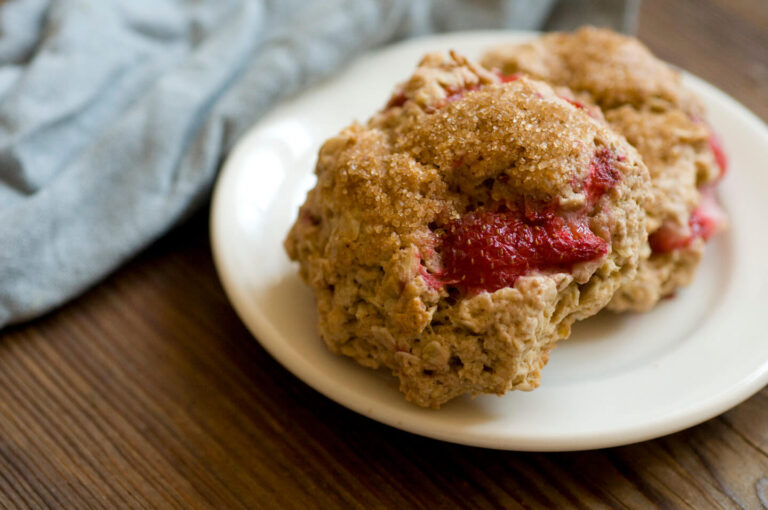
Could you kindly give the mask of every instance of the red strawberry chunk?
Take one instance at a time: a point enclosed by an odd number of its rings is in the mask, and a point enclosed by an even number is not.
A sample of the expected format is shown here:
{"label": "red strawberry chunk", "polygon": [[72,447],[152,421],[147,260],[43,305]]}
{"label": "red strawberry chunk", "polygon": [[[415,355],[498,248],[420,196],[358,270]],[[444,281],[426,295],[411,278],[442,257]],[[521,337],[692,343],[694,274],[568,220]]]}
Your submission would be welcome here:
{"label": "red strawberry chunk", "polygon": [[[513,285],[517,278],[534,271],[570,271],[575,264],[600,258],[608,252],[608,243],[592,232],[588,225],[587,213],[604,194],[619,182],[622,174],[613,166],[617,156],[608,149],[601,149],[592,156],[587,176],[582,183],[587,199],[587,207],[577,214],[564,215],[559,213],[554,205],[527,202],[511,210],[504,206],[491,210],[469,213],[445,226],[445,233],[441,236],[437,250],[443,259],[440,273],[422,271],[422,276],[430,287],[437,289],[444,285],[455,285],[463,292],[473,294],[486,290],[490,292]],[[501,175],[500,180],[507,176]]]}
{"label": "red strawberry chunk", "polygon": [[388,102],[385,106],[385,111],[395,107],[400,107],[404,105],[408,99],[404,91],[400,91],[392,95]]}
{"label": "red strawberry chunk", "polygon": [[561,98],[572,105],[578,109],[585,109],[584,105],[580,102],[569,98],[564,96],[560,96]]}
{"label": "red strawberry chunk", "polygon": [[519,73],[515,73],[510,75],[506,75],[500,72],[499,72],[497,73],[496,73],[502,83],[507,83],[515,81],[519,79],[520,78],[520,74]]}
{"label": "red strawberry chunk", "polygon": [[590,163],[589,173],[584,182],[584,187],[588,203],[592,205],[606,192],[617,184],[621,177],[620,173],[613,165],[615,158],[615,154],[607,148],[603,148],[595,153]]}
{"label": "red strawberry chunk", "polygon": [[669,225],[664,225],[649,236],[649,243],[654,253],[667,253],[688,247],[695,239],[700,238],[706,241],[715,234],[721,230],[725,223],[725,215],[716,200],[711,189],[702,189],[702,200],[698,207],[691,213],[688,223],[690,234],[682,235]]}
{"label": "red strawberry chunk", "polygon": [[444,270],[441,278],[444,283],[456,284],[463,292],[474,294],[485,290],[490,292],[513,285],[517,278],[533,271],[568,271],[577,263],[596,259],[606,254],[608,249],[606,241],[594,234],[587,225],[585,217],[568,218],[558,215],[551,209],[527,209],[523,211],[489,212],[470,213],[447,226],[440,250],[443,257]]}

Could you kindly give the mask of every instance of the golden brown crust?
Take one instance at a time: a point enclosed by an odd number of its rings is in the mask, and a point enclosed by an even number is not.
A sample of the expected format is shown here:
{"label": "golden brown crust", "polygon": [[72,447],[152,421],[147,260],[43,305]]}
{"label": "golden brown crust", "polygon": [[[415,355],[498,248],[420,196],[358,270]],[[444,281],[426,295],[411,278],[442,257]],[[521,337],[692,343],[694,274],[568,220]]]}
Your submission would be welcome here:
{"label": "golden brown crust", "polygon": [[[634,149],[605,125],[563,99],[546,84],[528,79],[502,84],[499,79],[455,54],[426,56],[412,77],[397,89],[388,106],[365,125],[352,125],[324,144],[318,157],[316,187],[311,190],[285,243],[289,256],[300,263],[301,275],[316,293],[321,337],[333,352],[348,355],[367,367],[387,367],[400,378],[401,389],[409,400],[423,406],[437,407],[457,395],[534,389],[555,341],[568,336],[572,322],[594,314],[607,304],[618,287],[635,275],[640,248],[646,238],[644,208],[648,187],[648,172]],[[513,286],[474,295],[456,295],[449,286],[435,285],[428,275],[442,264],[431,227],[447,223],[473,210],[495,202],[514,203],[522,199],[556,202],[565,214],[588,214],[589,228],[608,243],[608,254],[564,272],[535,272],[519,278]],[[596,151],[610,150],[621,180],[587,209],[583,184]]]}
{"label": "golden brown crust", "polygon": [[[609,125],[625,137],[639,152],[650,171],[652,186],[646,209],[649,235],[663,226],[683,237],[690,235],[689,220],[692,212],[701,202],[700,187],[716,182],[721,173],[709,143],[711,131],[704,121],[704,109],[690,91],[684,87],[679,74],[667,64],[655,58],[645,46],[635,39],[606,30],[586,27],[573,33],[552,33],[523,45],[506,45],[490,50],[482,60],[485,67],[507,73],[523,73],[559,86],[570,87],[581,101],[595,104],[601,108]],[[610,306],[614,310],[649,310],[661,298],[691,281],[703,252],[703,243],[692,243],[675,254],[656,254],[646,247],[647,256],[641,262],[638,279],[622,288]]]}

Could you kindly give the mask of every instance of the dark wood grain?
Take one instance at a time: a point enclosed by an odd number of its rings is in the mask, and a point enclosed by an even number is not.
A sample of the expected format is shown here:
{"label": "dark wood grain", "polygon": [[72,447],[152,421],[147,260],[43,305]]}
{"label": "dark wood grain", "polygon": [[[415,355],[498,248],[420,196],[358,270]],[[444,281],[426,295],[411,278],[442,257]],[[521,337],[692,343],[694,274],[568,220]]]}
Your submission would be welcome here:
{"label": "dark wood grain", "polygon": [[[30,324],[6,330],[0,337],[0,508],[538,508],[768,508],[768,389],[725,414],[691,429],[664,438],[625,447],[578,453],[540,454],[491,451],[442,443],[395,430],[352,413],[316,393],[283,369],[251,337],[231,309],[216,278],[207,237],[207,217],[202,212],[111,277],[64,308]],[[645,0],[639,34],[657,54],[705,78],[742,101],[764,119],[768,119],[768,3],[764,0]]]}

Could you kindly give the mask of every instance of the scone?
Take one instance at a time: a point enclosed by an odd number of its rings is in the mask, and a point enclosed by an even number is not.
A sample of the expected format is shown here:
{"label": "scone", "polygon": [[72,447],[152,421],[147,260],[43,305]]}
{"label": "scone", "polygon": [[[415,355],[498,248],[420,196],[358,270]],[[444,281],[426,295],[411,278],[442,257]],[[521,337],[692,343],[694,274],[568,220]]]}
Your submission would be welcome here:
{"label": "scone", "polygon": [[455,54],[427,54],[411,78],[396,90],[386,107],[364,125],[354,124],[323,144],[316,167],[317,185],[310,191],[284,244],[289,256],[300,263],[300,274],[316,293],[320,334],[330,350],[372,368],[387,367],[399,378],[401,391],[415,404],[434,408],[459,395],[535,389],[554,343],[568,336],[573,322],[594,315],[609,302],[617,289],[635,277],[641,248],[647,237],[644,208],[649,188],[649,174],[633,146],[541,81],[524,78],[504,83],[499,77]]}
{"label": "scone", "polygon": [[482,60],[483,65],[506,76],[524,75],[543,80],[555,86],[569,87],[582,106],[598,105],[612,129],[624,136],[638,150],[650,172],[652,187],[646,211],[648,220],[649,246],[641,263],[637,278],[621,287],[608,307],[616,311],[629,310],[644,311],[653,307],[660,299],[692,281],[709,237],[723,226],[725,218],[714,197],[713,187],[726,171],[725,156],[715,134],[705,121],[704,109],[691,92],[682,85],[680,75],[667,64],[657,59],[638,40],[603,29],[584,28],[573,33],[552,33],[527,44],[502,46],[489,51]]}

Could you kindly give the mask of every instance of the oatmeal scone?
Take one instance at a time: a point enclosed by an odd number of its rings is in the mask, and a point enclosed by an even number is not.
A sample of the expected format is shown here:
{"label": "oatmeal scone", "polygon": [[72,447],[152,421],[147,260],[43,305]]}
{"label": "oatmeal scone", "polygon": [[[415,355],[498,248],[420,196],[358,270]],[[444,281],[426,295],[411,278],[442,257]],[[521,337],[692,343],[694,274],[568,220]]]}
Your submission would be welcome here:
{"label": "oatmeal scone", "polygon": [[411,78],[397,89],[384,109],[364,125],[354,124],[326,142],[318,154],[316,187],[310,191],[284,244],[290,257],[300,263],[300,275],[314,290],[318,305],[320,334],[332,352],[350,356],[366,367],[388,367],[399,379],[405,398],[422,406],[436,407],[459,395],[534,389],[555,342],[568,336],[573,322],[595,314],[609,302],[617,288],[635,276],[641,248],[646,238],[644,206],[649,187],[648,173],[638,154],[624,139],[541,82],[526,78],[507,82],[454,54],[427,54]]}
{"label": "oatmeal scone", "polygon": [[526,44],[501,46],[488,52],[482,60],[483,65],[506,76],[526,75],[572,89],[576,100],[586,107],[597,105],[612,128],[624,136],[638,150],[649,170],[652,182],[651,197],[647,204],[649,249],[641,262],[637,278],[622,287],[608,307],[616,311],[629,310],[644,311],[653,307],[660,299],[692,281],[703,253],[706,240],[722,226],[725,219],[714,198],[712,188],[725,172],[725,156],[715,134],[705,121],[705,110],[694,95],[683,86],[679,73],[655,57],[638,40],[607,30],[586,27],[573,33],[552,33]]}

